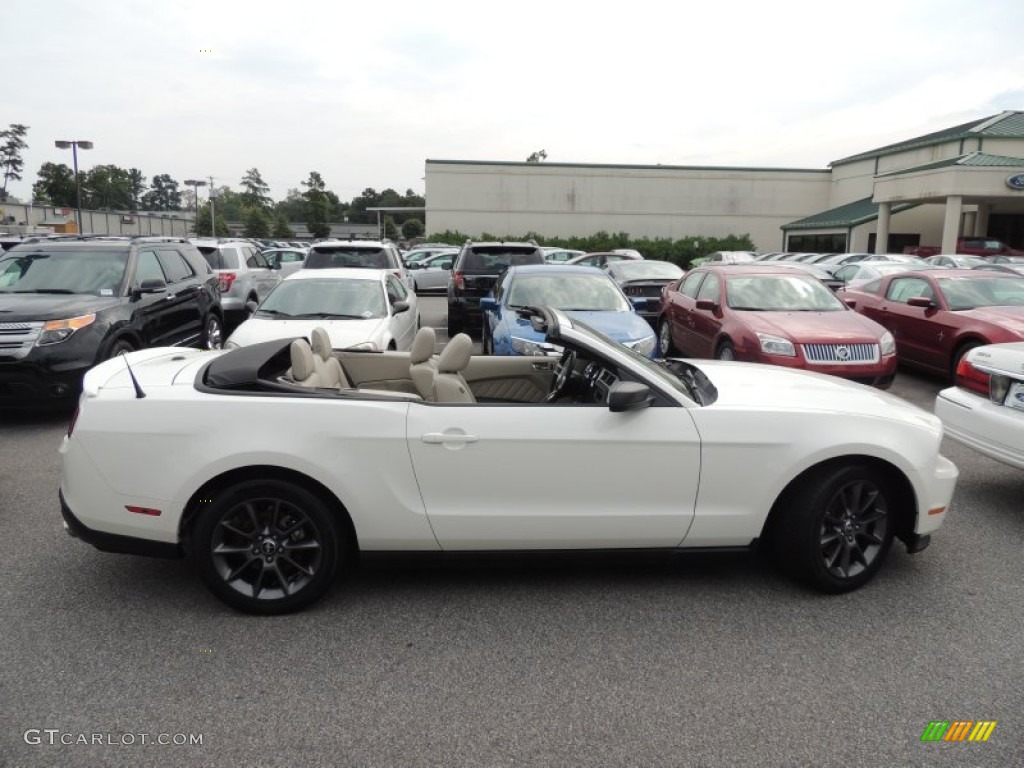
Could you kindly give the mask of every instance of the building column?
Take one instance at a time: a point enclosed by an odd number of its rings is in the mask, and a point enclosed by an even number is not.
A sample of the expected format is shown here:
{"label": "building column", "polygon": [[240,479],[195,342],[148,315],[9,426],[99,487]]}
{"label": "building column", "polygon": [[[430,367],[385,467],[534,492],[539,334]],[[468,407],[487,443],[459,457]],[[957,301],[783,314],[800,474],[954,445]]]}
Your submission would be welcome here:
{"label": "building column", "polygon": [[960,227],[962,210],[962,196],[949,196],[946,200],[945,215],[941,248],[941,253],[948,254],[956,253]]}
{"label": "building column", "polygon": [[887,254],[890,228],[891,212],[891,203],[887,202],[879,203],[878,219],[877,223],[875,249],[875,254]]}
{"label": "building column", "polygon": [[974,224],[973,235],[979,237],[983,237],[987,235],[989,216],[991,206],[987,203],[979,203],[978,206]]}

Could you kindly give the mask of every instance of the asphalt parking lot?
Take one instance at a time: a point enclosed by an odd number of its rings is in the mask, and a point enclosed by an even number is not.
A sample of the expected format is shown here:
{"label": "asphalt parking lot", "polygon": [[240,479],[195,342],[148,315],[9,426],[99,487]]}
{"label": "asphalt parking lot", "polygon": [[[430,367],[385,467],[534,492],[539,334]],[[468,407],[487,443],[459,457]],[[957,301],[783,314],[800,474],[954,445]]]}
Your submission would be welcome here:
{"label": "asphalt parking lot", "polygon": [[[289,617],[255,618],[232,613],[204,590],[185,563],[102,554],[64,534],[57,505],[58,447],[66,415],[0,416],[0,556],[7,567],[0,583],[0,765],[675,766],[905,766],[1024,765],[1024,570],[1024,475],[947,441],[943,450],[962,471],[951,513],[927,551],[911,557],[895,547],[879,576],[863,590],[836,598],[808,592],[751,555],[595,555],[438,559],[397,557],[369,560],[314,608]],[[987,743],[921,743],[924,727],[936,720],[997,721]],[[942,382],[901,371],[892,392],[929,409]],[[202,745],[142,744],[142,736],[202,735]],[[425,322],[443,329],[444,299],[425,299]],[[98,733],[102,744],[71,743]]]}

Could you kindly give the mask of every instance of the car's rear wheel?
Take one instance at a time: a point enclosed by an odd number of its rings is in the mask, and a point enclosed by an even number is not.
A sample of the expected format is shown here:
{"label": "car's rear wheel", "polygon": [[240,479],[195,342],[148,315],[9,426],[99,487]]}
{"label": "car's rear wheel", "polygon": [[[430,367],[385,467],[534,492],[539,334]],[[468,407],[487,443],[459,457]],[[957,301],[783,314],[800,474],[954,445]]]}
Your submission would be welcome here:
{"label": "car's rear wheel", "polygon": [[716,357],[720,360],[733,361],[737,359],[734,345],[729,341],[723,341],[719,346],[716,353]]}
{"label": "car's rear wheel", "polygon": [[343,548],[344,533],[331,510],[318,496],[303,488],[282,479],[244,481],[216,493],[199,513],[193,539],[193,549],[199,574],[206,586],[223,602],[243,612],[266,615],[287,613],[309,605],[321,597],[332,584]]}
{"label": "car's rear wheel", "polygon": [[887,477],[875,467],[863,464],[849,464],[844,466],[831,466],[808,476],[780,502],[785,505],[775,526],[776,552],[785,567],[801,580],[822,591],[837,593],[858,588],[871,579],[881,566],[892,544],[895,524],[893,504],[896,498]]}
{"label": "car's rear wheel", "polygon": [[203,348],[210,350],[218,350],[222,348],[223,344],[223,325],[219,317],[212,313],[207,317],[204,329],[203,342]]}
{"label": "car's rear wheel", "polygon": [[663,319],[659,325],[658,336],[660,351],[662,356],[668,356],[677,352],[672,340],[671,327],[668,319]]}

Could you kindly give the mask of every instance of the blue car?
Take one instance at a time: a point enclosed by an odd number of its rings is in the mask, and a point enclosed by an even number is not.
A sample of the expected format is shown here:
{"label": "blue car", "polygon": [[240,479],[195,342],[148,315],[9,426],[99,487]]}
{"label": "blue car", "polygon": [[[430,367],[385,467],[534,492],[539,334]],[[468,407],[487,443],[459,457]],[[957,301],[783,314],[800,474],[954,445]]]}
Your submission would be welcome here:
{"label": "blue car", "polygon": [[653,329],[637,312],[616,282],[604,271],[595,267],[548,264],[509,267],[497,281],[490,295],[482,299],[483,323],[482,345],[484,354],[503,355],[540,355],[555,354],[559,351],[544,341],[544,334],[535,331],[528,320],[519,316],[517,310],[522,307],[545,305],[566,311],[575,318],[612,339],[648,357],[655,357],[657,344]]}

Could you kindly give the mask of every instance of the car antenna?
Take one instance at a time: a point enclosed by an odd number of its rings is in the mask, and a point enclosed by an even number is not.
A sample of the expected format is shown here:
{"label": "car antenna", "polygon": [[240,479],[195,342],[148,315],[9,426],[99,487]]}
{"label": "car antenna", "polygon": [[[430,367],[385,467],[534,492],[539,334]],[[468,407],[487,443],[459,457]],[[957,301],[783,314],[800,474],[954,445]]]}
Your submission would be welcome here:
{"label": "car antenna", "polygon": [[137,399],[141,399],[146,397],[146,395],[142,389],[132,370],[129,365],[125,351],[122,351],[121,355],[124,361],[135,390]]}

